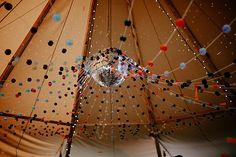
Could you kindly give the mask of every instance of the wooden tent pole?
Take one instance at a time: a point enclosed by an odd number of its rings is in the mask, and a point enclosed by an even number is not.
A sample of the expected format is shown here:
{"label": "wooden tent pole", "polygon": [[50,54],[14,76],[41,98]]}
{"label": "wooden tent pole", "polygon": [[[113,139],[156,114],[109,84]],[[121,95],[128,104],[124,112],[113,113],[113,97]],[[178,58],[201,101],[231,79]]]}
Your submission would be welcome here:
{"label": "wooden tent pole", "polygon": [[[78,77],[78,91],[76,94],[76,98],[72,112],[71,120],[71,124],[69,133],[67,137],[67,147],[65,157],[69,157],[70,155],[72,140],[76,127],[78,123],[78,110],[80,107],[80,101],[81,95],[80,95],[83,90],[84,81],[86,80],[86,75],[85,75],[83,70],[81,69],[79,74]],[[83,56],[83,60],[81,64],[81,65],[85,62],[84,57],[87,56],[90,49],[91,42],[90,35],[92,35],[93,31],[94,22],[93,18],[95,17],[96,8],[97,4],[97,0],[92,0],[90,8],[89,21],[87,25],[86,36],[86,42],[84,43]]]}
{"label": "wooden tent pole", "polygon": [[155,141],[155,144],[157,152],[158,157],[162,157],[161,149],[160,146],[159,139],[156,137],[154,137]]}
{"label": "wooden tent pole", "polygon": [[7,113],[3,112],[0,112],[0,116],[14,118],[17,120],[17,119],[30,120],[30,122],[33,121],[41,122],[46,123],[55,124],[59,125],[70,126],[70,123],[69,122],[65,122],[52,120],[46,120],[42,118],[39,118],[27,116],[20,115]]}
{"label": "wooden tent pole", "polygon": [[6,3],[6,1],[4,1],[0,4],[0,8],[4,6]]}
{"label": "wooden tent pole", "polygon": [[[130,20],[132,21],[131,28],[132,34],[134,41],[134,42],[136,53],[135,53],[137,58],[138,64],[145,66],[144,65],[139,45],[138,37],[136,32],[135,25],[134,17],[132,11],[131,12]],[[148,107],[148,111],[151,127],[153,127],[158,124],[157,123],[154,113],[154,110],[153,105],[149,98],[150,97],[150,93],[148,88],[147,90],[145,87],[146,102],[147,100]],[[162,157],[160,146],[159,141],[158,143],[158,138],[154,136],[151,134],[154,138],[155,139],[155,143],[157,154],[158,157]],[[131,7],[131,3],[130,0],[126,0],[127,2],[128,9],[129,11]],[[148,86],[148,84],[146,81],[146,85]]]}
{"label": "wooden tent pole", "polygon": [[[30,29],[29,31],[20,45],[16,51],[14,55],[8,64],[3,72],[0,77],[0,83],[3,84],[10,74],[14,68],[14,65],[13,67],[12,63],[16,57],[20,57],[23,53],[26,48],[32,39],[34,35],[34,33],[31,33]],[[44,8],[33,25],[33,27],[38,28],[41,24],[47,14],[52,6],[54,4],[55,0],[48,0],[48,1]]]}
{"label": "wooden tent pole", "polygon": [[74,132],[76,128],[78,117],[79,116],[77,111],[78,111],[80,104],[80,95],[82,91],[83,82],[85,81],[85,76],[81,73],[83,73],[81,69],[80,74],[78,80],[82,80],[78,82],[78,92],[76,98],[76,100],[74,104],[72,112],[71,119],[69,134],[67,136],[67,146],[66,153],[65,157],[69,157],[70,155],[71,148],[73,135],[74,135]]}

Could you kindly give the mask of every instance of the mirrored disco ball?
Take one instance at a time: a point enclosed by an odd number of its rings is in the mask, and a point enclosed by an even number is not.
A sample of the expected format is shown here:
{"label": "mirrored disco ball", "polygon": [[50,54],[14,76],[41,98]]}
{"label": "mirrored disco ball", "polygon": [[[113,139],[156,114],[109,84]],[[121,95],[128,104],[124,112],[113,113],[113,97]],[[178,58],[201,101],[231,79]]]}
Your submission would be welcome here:
{"label": "mirrored disco ball", "polygon": [[124,82],[125,79],[128,73],[128,65],[123,58],[117,51],[117,49],[115,49],[111,48],[104,51],[101,51],[88,58],[87,66],[89,67],[89,72],[90,74],[97,83],[102,86],[107,87],[117,86]]}
{"label": "mirrored disco ball", "polygon": [[112,66],[110,66],[105,65],[100,68],[94,71],[92,74],[93,79],[102,86],[110,87],[113,86],[117,86],[121,84],[125,80],[123,76],[122,78],[122,73],[120,76],[119,73],[112,71],[114,70],[110,67]]}

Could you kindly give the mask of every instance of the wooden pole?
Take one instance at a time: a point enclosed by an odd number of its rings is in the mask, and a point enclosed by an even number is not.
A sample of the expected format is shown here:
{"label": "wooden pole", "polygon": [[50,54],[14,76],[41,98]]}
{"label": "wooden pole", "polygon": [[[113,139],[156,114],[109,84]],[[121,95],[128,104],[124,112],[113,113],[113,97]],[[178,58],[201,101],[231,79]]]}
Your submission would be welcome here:
{"label": "wooden pole", "polygon": [[0,4],[0,8],[4,6],[6,3],[6,1],[5,1]]}
{"label": "wooden pole", "polygon": [[157,149],[157,155],[158,157],[162,157],[161,148],[160,149],[160,144],[157,137],[154,137],[155,141],[156,151]]}
{"label": "wooden pole", "polygon": [[30,122],[34,121],[46,123],[46,124],[48,123],[60,125],[70,126],[70,123],[68,122],[57,121],[51,120],[45,120],[41,118],[26,116],[13,114],[2,112],[0,112],[0,116],[14,118],[17,120],[19,119],[30,120]]}
{"label": "wooden pole", "polygon": [[[86,76],[83,69],[81,69],[78,78],[78,91],[76,97],[76,98],[72,112],[71,123],[70,129],[69,133],[67,137],[67,147],[65,157],[69,157],[70,155],[71,147],[72,143],[72,139],[77,125],[78,116],[78,110],[80,107],[80,101],[81,95],[80,95],[83,90],[84,82],[86,80]],[[89,20],[87,27],[86,39],[85,46],[83,52],[83,56],[87,56],[90,49],[91,42],[90,35],[92,35],[93,30],[94,22],[93,18],[95,17],[96,8],[97,4],[97,0],[92,0],[92,4],[90,8],[91,8]],[[84,60],[83,60],[81,64],[85,63],[84,62]]]}

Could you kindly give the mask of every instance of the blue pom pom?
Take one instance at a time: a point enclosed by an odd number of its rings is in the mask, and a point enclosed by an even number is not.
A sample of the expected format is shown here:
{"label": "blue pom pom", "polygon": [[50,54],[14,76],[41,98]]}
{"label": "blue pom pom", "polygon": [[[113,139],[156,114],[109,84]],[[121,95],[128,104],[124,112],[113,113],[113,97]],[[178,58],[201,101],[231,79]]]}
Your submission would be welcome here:
{"label": "blue pom pom", "polygon": [[207,51],[206,52],[206,48],[201,48],[200,47],[199,52],[201,55],[206,55]]}
{"label": "blue pom pom", "polygon": [[4,93],[0,93],[0,97],[4,97]]}
{"label": "blue pom pom", "polygon": [[66,41],[66,45],[68,46],[72,46],[73,44],[73,40],[69,39],[67,40]]}
{"label": "blue pom pom", "polygon": [[57,13],[52,16],[54,17],[52,17],[55,22],[59,22],[61,19],[61,15],[58,13]]}
{"label": "blue pom pom", "polygon": [[222,31],[225,33],[229,33],[231,30],[231,29],[230,25],[226,24],[222,27]]}
{"label": "blue pom pom", "polygon": [[186,68],[186,64],[182,62],[181,64],[180,62],[179,68],[182,70]]}
{"label": "blue pom pom", "polygon": [[171,74],[170,73],[169,71],[165,71],[164,74],[165,77],[167,77]]}

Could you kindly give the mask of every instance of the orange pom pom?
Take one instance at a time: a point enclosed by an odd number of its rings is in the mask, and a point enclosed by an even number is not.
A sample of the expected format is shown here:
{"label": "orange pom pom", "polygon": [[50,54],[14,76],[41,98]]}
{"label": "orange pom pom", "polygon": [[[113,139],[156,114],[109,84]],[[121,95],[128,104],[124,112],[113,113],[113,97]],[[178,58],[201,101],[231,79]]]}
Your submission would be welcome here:
{"label": "orange pom pom", "polygon": [[148,61],[148,66],[152,67],[154,65],[153,61]]}
{"label": "orange pom pom", "polygon": [[160,46],[160,50],[165,51],[163,52],[167,51],[167,45],[163,44],[161,45]]}

